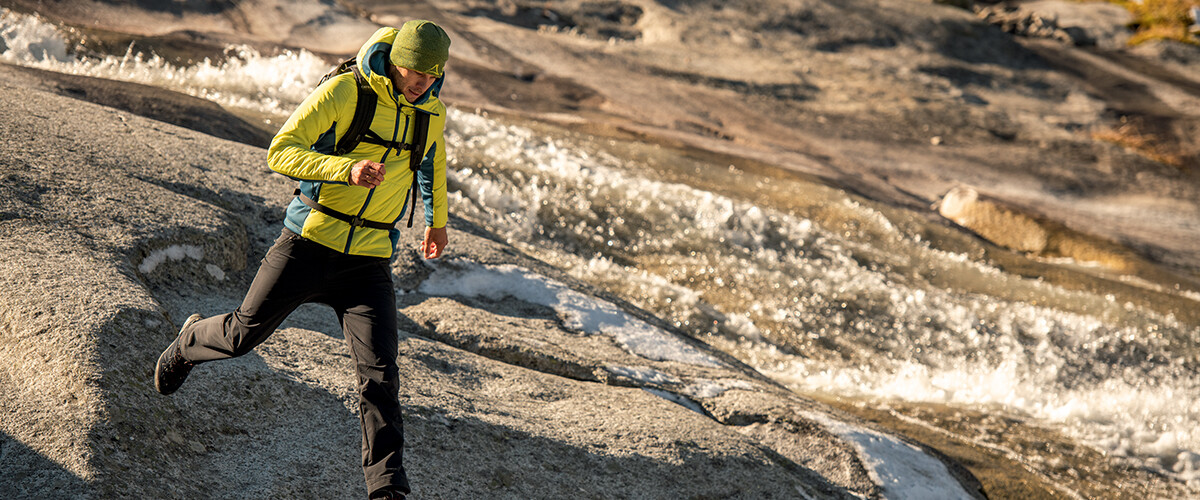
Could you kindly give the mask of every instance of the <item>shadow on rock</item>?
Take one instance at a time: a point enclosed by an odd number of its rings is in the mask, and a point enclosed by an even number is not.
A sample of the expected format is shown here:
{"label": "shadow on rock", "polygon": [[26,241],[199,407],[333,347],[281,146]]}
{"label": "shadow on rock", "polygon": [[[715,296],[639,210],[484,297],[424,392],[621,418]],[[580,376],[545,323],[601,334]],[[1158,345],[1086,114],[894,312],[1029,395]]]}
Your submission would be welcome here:
{"label": "shadow on rock", "polygon": [[0,432],[0,472],[0,498],[31,498],[74,497],[85,490],[87,482],[78,476],[4,432]]}
{"label": "shadow on rock", "polygon": [[365,495],[358,463],[359,423],[340,396],[289,373],[283,363],[270,364],[257,352],[234,360],[197,366],[180,392],[168,397],[160,396],[153,387],[153,365],[161,349],[171,342],[176,326],[154,322],[162,317],[153,311],[127,311],[103,327],[97,358],[107,417],[91,430],[89,448],[95,451],[93,462],[100,473],[94,486],[101,497],[182,498],[259,498],[295,496],[309,498],[356,498]]}

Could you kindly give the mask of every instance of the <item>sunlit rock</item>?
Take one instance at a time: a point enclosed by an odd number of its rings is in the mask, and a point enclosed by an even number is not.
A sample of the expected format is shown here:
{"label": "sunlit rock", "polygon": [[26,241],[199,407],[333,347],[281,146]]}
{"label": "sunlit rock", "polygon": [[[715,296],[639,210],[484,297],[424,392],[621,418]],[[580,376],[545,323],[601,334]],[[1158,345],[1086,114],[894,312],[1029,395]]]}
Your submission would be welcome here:
{"label": "sunlit rock", "polygon": [[977,191],[968,187],[956,187],[947,193],[937,205],[938,213],[975,232],[984,238],[1003,247],[1025,252],[1040,253],[1046,249],[1048,234],[1042,226],[1032,218],[1001,206],[991,200],[981,199]]}

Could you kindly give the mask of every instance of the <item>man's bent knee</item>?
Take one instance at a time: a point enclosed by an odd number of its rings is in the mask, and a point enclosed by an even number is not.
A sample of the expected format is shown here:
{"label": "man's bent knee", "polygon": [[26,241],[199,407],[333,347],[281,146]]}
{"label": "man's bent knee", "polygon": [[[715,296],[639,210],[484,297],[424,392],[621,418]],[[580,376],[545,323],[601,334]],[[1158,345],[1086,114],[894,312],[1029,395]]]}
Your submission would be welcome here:
{"label": "man's bent knee", "polygon": [[259,322],[235,311],[227,319],[224,325],[227,339],[230,344],[232,357],[239,357],[249,353],[274,332],[278,325]]}

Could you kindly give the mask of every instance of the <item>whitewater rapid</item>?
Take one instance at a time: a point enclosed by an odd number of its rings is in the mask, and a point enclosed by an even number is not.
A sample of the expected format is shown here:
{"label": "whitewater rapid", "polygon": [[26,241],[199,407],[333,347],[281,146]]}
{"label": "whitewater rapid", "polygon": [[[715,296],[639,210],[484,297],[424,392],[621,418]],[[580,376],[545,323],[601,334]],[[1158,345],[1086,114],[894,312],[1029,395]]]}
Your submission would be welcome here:
{"label": "whitewater rapid", "polygon": [[[637,164],[595,148],[596,143],[540,135],[525,127],[504,125],[477,114],[456,112],[451,115],[451,182],[456,210],[573,273],[576,277],[605,287],[673,321],[676,326],[732,353],[800,392],[942,403],[985,408],[994,405],[1050,423],[1112,455],[1127,457],[1186,481],[1200,480],[1200,402],[1187,395],[1200,394],[1194,364],[1183,354],[1200,340],[1200,330],[1173,317],[1116,301],[1114,296],[1068,290],[1037,280],[1014,276],[960,254],[934,249],[917,234],[906,234],[878,211],[847,197],[820,209],[821,220],[654,178],[663,164]],[[961,274],[978,283],[972,294],[931,286],[921,273]],[[849,232],[830,231],[848,219],[859,229]],[[1031,302],[999,298],[1013,295],[1033,297]],[[691,171],[696,165],[675,165]]]}
{"label": "whitewater rapid", "polygon": [[[452,211],[482,225],[542,259],[663,317],[685,332],[724,350],[799,392],[1000,409],[1047,424],[1103,452],[1200,488],[1200,370],[1195,355],[1200,345],[1200,326],[1117,298],[1116,294],[1070,290],[1036,279],[1017,276],[987,264],[971,251],[950,251],[931,244],[919,218],[905,218],[834,189],[761,174],[682,155],[651,145],[624,143],[515,125],[480,113],[451,109],[447,134]],[[306,96],[330,65],[306,50],[266,56],[244,46],[229,47],[225,60],[178,67],[153,54],[79,54],[73,33],[33,17],[4,11],[0,16],[1,61],[55,71],[154,85],[209,99],[226,106],[284,116]]]}

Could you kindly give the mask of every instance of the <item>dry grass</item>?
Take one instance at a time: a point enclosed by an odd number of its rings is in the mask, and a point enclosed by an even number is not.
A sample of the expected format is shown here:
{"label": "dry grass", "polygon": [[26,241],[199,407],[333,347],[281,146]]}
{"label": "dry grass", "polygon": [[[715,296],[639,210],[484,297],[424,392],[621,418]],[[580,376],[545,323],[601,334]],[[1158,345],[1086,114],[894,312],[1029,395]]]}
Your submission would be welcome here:
{"label": "dry grass", "polygon": [[1120,125],[1115,128],[1095,131],[1091,134],[1093,139],[1111,143],[1121,146],[1152,160],[1181,169],[1185,166],[1186,156],[1174,147],[1164,143],[1158,136],[1144,131],[1137,121],[1123,117]]}
{"label": "dry grass", "polygon": [[1190,11],[1191,7],[1200,7],[1200,0],[1112,0],[1112,2],[1128,9],[1135,17],[1130,26],[1135,32],[1129,43],[1133,45],[1157,39],[1166,39],[1195,44],[1200,44],[1197,34],[1189,31],[1193,21]]}

